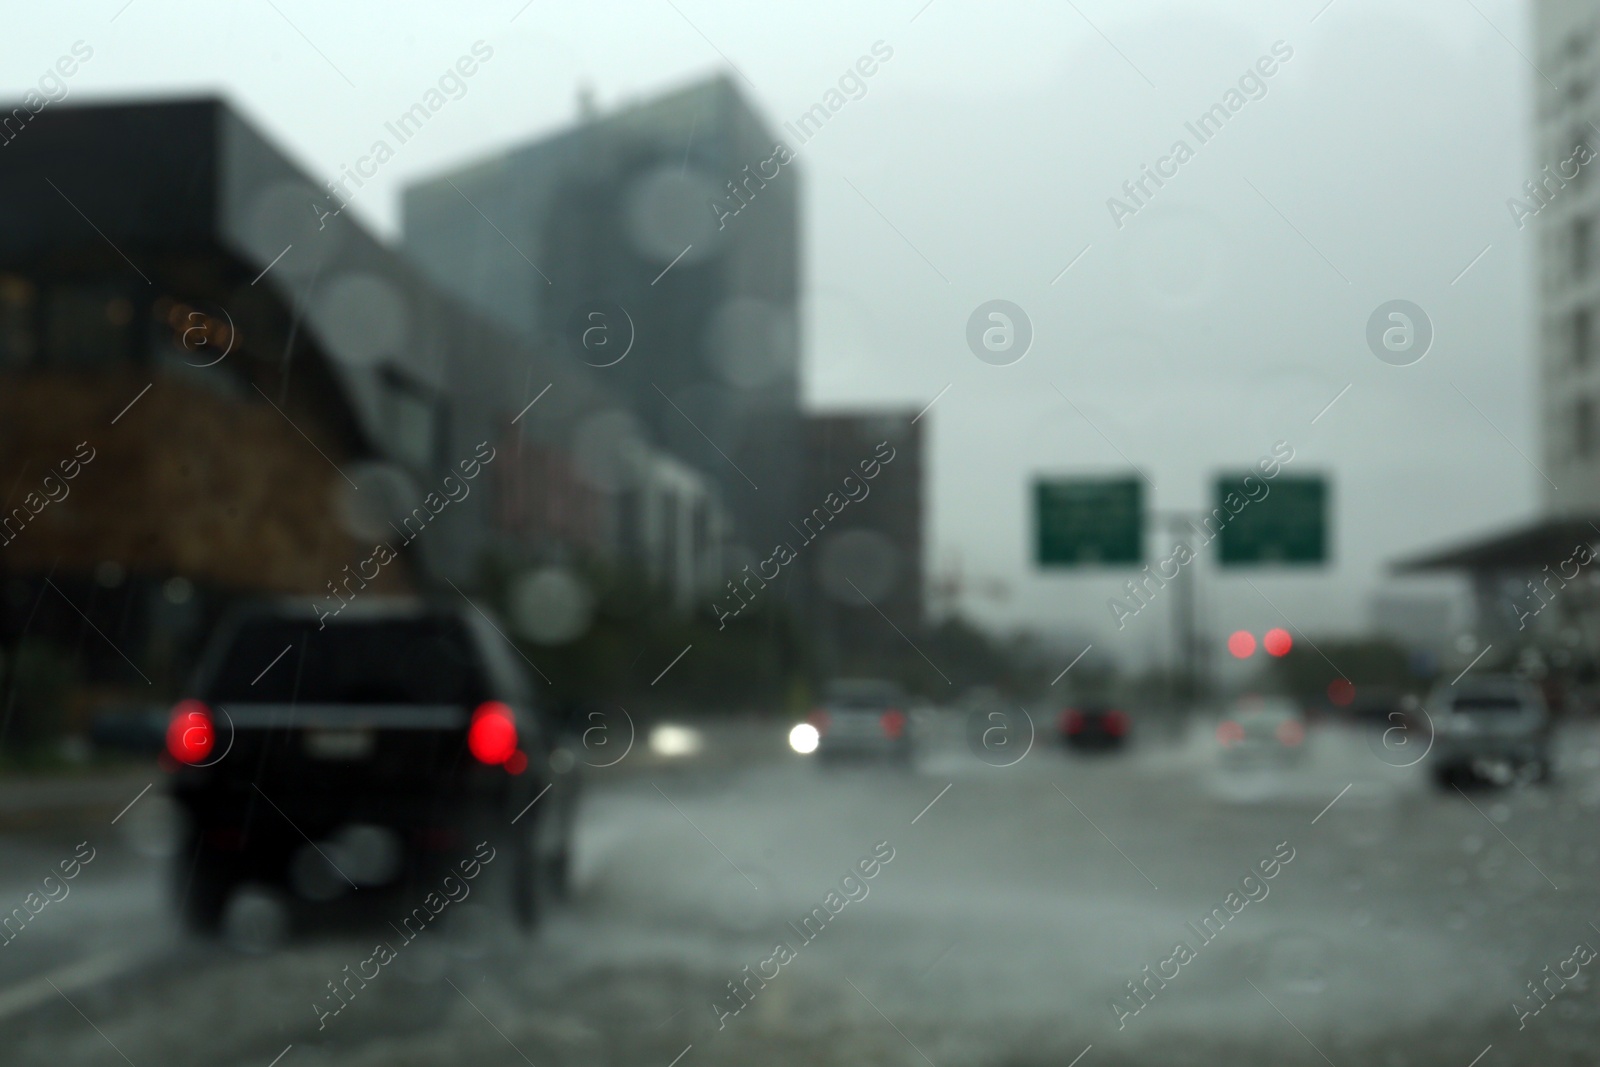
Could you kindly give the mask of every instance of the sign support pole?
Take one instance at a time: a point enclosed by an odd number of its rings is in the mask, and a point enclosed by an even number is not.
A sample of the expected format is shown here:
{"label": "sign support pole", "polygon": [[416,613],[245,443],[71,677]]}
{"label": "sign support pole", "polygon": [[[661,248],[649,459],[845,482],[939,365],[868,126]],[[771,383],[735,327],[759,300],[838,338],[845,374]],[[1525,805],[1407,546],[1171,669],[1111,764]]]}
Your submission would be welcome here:
{"label": "sign support pole", "polygon": [[1204,687],[1201,647],[1197,631],[1196,589],[1198,574],[1199,555],[1194,536],[1194,524],[1204,513],[1195,512],[1163,511],[1152,514],[1157,526],[1165,530],[1174,540],[1172,547],[1179,543],[1188,546],[1193,557],[1175,578],[1173,628],[1175,661],[1172,686],[1174,702],[1185,712],[1192,710]]}

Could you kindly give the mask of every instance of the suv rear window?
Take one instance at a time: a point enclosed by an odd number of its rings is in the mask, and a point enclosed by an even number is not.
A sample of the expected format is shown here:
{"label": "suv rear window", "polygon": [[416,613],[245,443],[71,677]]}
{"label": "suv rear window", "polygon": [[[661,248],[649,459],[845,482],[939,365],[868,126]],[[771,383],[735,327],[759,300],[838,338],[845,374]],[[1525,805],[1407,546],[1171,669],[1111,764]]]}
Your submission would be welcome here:
{"label": "suv rear window", "polygon": [[218,703],[385,704],[475,704],[486,697],[483,669],[462,623],[452,618],[428,617],[338,624],[319,631],[314,620],[263,619],[245,622],[237,631],[209,685],[208,699]]}
{"label": "suv rear window", "polygon": [[903,692],[893,683],[859,681],[835,683],[828,688],[826,702],[836,707],[878,709],[898,705],[904,702]]}
{"label": "suv rear window", "polygon": [[1524,710],[1525,704],[1516,697],[1508,695],[1476,695],[1457,697],[1452,705],[1455,712],[1482,713],[1517,713]]}

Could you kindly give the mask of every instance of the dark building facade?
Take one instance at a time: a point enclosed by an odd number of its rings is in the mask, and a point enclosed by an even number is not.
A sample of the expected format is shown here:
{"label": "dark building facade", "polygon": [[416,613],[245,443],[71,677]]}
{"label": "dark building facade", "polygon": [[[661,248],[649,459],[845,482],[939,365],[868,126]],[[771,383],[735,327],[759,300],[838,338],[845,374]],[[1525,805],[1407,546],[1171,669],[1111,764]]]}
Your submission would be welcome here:
{"label": "dark building facade", "polygon": [[[474,587],[487,552],[529,561],[617,549],[617,502],[594,485],[567,477],[578,431],[592,414],[615,406],[593,369],[555,354],[440,291],[402,256],[374,239],[314,180],[221,100],[51,108],[3,149],[0,197],[0,468],[9,472],[0,512],[0,644],[28,636],[73,644],[105,680],[146,684],[132,663],[161,661],[145,638],[193,632],[214,607],[232,597],[274,594],[323,597],[333,609],[348,595]],[[518,414],[546,388],[559,400]],[[378,543],[390,545],[397,558],[373,563]]]}
{"label": "dark building facade", "polygon": [[886,662],[902,660],[908,650],[905,635],[916,635],[925,625],[923,524],[925,483],[923,428],[913,412],[870,412],[817,414],[806,418],[804,501],[802,527],[808,537],[826,516],[826,526],[805,551],[824,663],[832,673],[877,675]]}

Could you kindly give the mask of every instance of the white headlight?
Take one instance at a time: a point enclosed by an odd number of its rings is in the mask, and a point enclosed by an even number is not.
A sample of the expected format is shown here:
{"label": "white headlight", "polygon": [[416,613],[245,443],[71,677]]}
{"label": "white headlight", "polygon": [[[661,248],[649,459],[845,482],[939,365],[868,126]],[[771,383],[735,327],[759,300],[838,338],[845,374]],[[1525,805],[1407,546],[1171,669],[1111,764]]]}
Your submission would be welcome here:
{"label": "white headlight", "polygon": [[816,727],[808,723],[800,723],[793,727],[788,736],[789,745],[797,754],[808,754],[814,752],[818,746],[820,736]]}
{"label": "white headlight", "polygon": [[702,741],[699,732],[691,728],[669,723],[663,723],[654,727],[649,735],[648,744],[651,751],[663,757],[681,757],[693,755],[699,752],[702,746]]}

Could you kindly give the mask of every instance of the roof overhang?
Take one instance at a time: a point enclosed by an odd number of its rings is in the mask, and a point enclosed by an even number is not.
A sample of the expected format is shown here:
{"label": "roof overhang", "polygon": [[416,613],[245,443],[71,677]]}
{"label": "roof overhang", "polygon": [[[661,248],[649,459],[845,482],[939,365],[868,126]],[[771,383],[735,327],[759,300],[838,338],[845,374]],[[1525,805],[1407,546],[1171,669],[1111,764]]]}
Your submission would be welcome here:
{"label": "roof overhang", "polygon": [[1486,572],[1541,568],[1548,564],[1552,565],[1570,556],[1578,545],[1600,542],[1600,515],[1587,516],[1558,516],[1546,517],[1439,551],[1402,560],[1392,564],[1392,570],[1400,574],[1448,571]]}

